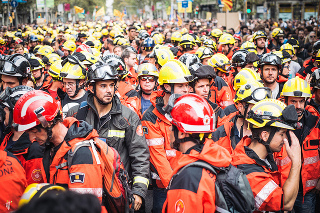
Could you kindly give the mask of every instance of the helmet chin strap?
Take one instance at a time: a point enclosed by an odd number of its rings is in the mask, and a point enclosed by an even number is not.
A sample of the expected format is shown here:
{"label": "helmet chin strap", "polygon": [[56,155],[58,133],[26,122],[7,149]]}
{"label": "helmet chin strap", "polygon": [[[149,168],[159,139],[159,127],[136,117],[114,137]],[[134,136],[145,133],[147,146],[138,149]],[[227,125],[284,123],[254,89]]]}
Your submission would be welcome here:
{"label": "helmet chin strap", "polygon": [[79,83],[79,81],[81,80],[77,79],[76,80],[76,90],[74,95],[69,97],[74,98],[75,98],[83,87],[84,86],[79,86],[80,81]]}

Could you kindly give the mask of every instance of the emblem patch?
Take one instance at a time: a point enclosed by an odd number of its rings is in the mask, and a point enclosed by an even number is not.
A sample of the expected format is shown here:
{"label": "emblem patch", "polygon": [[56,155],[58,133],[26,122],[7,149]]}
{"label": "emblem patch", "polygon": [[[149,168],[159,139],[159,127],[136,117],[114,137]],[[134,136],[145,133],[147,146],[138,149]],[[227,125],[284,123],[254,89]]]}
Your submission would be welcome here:
{"label": "emblem patch", "polygon": [[183,201],[180,199],[175,203],[175,212],[178,213],[184,213],[185,209],[185,205]]}
{"label": "emblem patch", "polygon": [[70,177],[70,182],[73,183],[84,183],[85,178],[85,174],[84,173],[80,173],[78,172],[76,173],[72,173],[68,176]]}

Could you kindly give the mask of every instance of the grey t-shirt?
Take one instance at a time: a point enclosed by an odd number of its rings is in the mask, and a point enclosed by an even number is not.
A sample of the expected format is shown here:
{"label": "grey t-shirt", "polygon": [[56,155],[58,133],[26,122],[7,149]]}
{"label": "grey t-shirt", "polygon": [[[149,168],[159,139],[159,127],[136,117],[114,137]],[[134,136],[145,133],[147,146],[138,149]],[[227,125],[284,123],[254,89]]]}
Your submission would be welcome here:
{"label": "grey t-shirt", "polygon": [[295,74],[300,70],[301,66],[299,65],[300,64],[294,61],[291,61],[289,66],[290,70],[289,74],[291,74],[291,78],[293,78],[297,75]]}
{"label": "grey t-shirt", "polygon": [[273,90],[272,91],[272,99],[277,99],[277,96],[279,92],[279,85],[277,82],[277,85],[275,89]]}

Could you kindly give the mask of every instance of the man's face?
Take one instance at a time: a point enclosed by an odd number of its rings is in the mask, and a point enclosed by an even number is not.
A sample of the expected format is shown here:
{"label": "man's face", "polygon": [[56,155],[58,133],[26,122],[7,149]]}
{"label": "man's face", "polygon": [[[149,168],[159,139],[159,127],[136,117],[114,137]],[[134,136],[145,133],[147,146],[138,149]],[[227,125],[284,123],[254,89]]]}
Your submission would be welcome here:
{"label": "man's face", "polygon": [[[242,116],[243,115],[245,114],[245,103],[239,103],[238,105],[238,109]],[[247,113],[251,110],[251,108],[255,105],[250,103],[248,104],[248,108],[245,116],[247,117]]]}
{"label": "man's face", "polygon": [[303,30],[299,30],[298,35],[299,38],[304,38],[305,34],[304,36],[304,31]]}
{"label": "man's face", "polygon": [[175,94],[179,94],[183,95],[189,93],[189,84],[187,83],[176,83],[178,84],[174,84],[174,92]]}
{"label": "man's face", "polygon": [[265,46],[266,39],[264,38],[260,38],[256,39],[256,41],[257,47],[262,48],[266,47]]}
{"label": "man's face", "polygon": [[280,129],[280,131],[277,131],[273,137],[271,141],[269,146],[271,150],[271,151],[276,152],[280,152],[284,144],[284,139],[287,138],[286,133],[286,129]]}
{"label": "man's face", "polygon": [[264,82],[268,84],[272,84],[273,83],[277,80],[278,74],[278,70],[277,66],[271,65],[264,65],[263,68],[263,75],[262,77]]}
{"label": "man's face", "polygon": [[284,41],[284,37],[283,36],[279,36],[278,39],[280,43],[283,43]]}
{"label": "man's face", "polygon": [[222,51],[225,55],[226,54],[229,52],[229,48],[228,45],[224,44],[221,44]]}
{"label": "man's face", "polygon": [[44,128],[36,129],[38,128],[33,128],[29,130],[27,130],[27,132],[29,135],[30,142],[31,141],[35,140],[36,141],[41,145],[45,144],[46,140],[47,142],[48,137],[47,133]]}
{"label": "man's face", "polygon": [[142,76],[138,79],[140,79],[140,84],[142,91],[143,91],[148,94],[152,94],[151,93],[153,90],[155,86],[156,82],[156,78],[154,76],[148,75],[144,75],[146,76]]}
{"label": "man's face", "polygon": [[244,67],[246,68],[253,69],[251,70],[256,70],[256,69],[253,64],[254,63],[249,63]]}
{"label": "man's face", "polygon": [[204,65],[208,65],[208,61],[210,60],[210,57],[206,58],[205,57],[202,61],[203,66]]}
{"label": "man's face", "polygon": [[306,99],[303,97],[288,97],[288,104],[286,105],[292,105],[290,104],[294,105],[300,121],[301,117],[302,118],[305,107],[305,105]]}
{"label": "man's face", "polygon": [[248,32],[248,28],[244,28],[242,32],[243,35],[246,35]]}
{"label": "man's face", "polygon": [[132,67],[135,65],[137,60],[136,59],[136,54],[135,53],[131,53],[129,58],[125,59],[126,61],[126,65],[131,68]]}
{"label": "man's face", "polygon": [[64,56],[67,57],[69,55],[69,51],[65,49],[63,49]]}
{"label": "man's face", "polygon": [[97,98],[101,101],[102,101],[106,104],[111,103],[114,95],[115,93],[115,88],[116,84],[115,84],[114,80],[105,80],[103,81],[99,81],[94,84],[96,85],[95,87],[96,89],[95,94]]}
{"label": "man's face", "polygon": [[38,70],[33,70],[31,71],[32,75],[35,79],[37,79],[41,77],[41,69],[36,69]]}
{"label": "man's face", "polygon": [[135,29],[131,29],[129,32],[129,36],[130,38],[134,38],[136,35],[136,30]]}
{"label": "man's face", "polygon": [[2,75],[1,78],[3,90],[4,90],[8,87],[13,88],[20,85],[18,78],[13,76]]}
{"label": "man's face", "polygon": [[290,62],[286,62],[283,67],[282,72],[283,75],[289,75],[290,69],[289,65],[290,67]]}
{"label": "man's face", "polygon": [[34,47],[38,44],[37,43],[36,41],[32,41],[31,44],[32,47]]}
{"label": "man's face", "polygon": [[209,97],[210,83],[209,79],[199,79],[195,84],[194,90],[195,90],[194,92],[198,95],[202,97],[207,99]]}
{"label": "man's face", "polygon": [[80,39],[79,37],[79,41],[82,43],[87,40],[86,39],[85,37],[81,37]]}
{"label": "man's face", "polygon": [[310,37],[309,35],[310,39],[310,41],[313,42],[317,41],[316,40],[316,34],[314,33],[310,33]]}
{"label": "man's face", "polygon": [[69,79],[63,78],[63,84],[67,94],[69,97],[73,97],[75,95],[76,89],[76,80],[74,79]]}
{"label": "man's face", "polygon": [[114,49],[114,54],[120,56],[121,58],[122,52],[122,48],[120,47],[118,47]]}

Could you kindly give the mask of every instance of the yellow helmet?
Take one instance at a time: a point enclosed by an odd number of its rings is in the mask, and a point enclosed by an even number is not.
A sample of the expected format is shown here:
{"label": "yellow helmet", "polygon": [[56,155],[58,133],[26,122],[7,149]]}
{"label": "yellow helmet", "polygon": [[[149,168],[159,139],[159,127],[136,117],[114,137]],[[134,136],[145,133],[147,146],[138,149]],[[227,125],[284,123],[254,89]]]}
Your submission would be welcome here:
{"label": "yellow helmet", "polygon": [[101,52],[95,48],[91,48],[92,50],[92,54],[97,58],[99,58],[101,54]]}
{"label": "yellow helmet", "polygon": [[75,64],[68,62],[66,62],[63,66],[60,73],[60,77],[64,78],[73,79],[85,79],[85,76],[86,72],[84,68],[79,64]]}
{"label": "yellow helmet", "polygon": [[272,97],[271,90],[272,89],[263,86],[263,84],[257,81],[251,81],[247,83],[243,85],[242,85],[236,93],[234,100],[235,103],[242,102],[244,102],[254,104],[262,100],[267,99]]}
{"label": "yellow helmet", "polygon": [[45,55],[45,56],[50,54],[54,52],[54,50],[51,46],[47,45],[40,47],[38,51],[38,54]]}
{"label": "yellow helmet", "polygon": [[49,54],[47,57],[50,65],[51,64],[52,64],[57,61],[60,61],[61,59],[59,55],[55,53],[51,53],[53,54]]}
{"label": "yellow helmet", "polygon": [[282,29],[280,28],[277,28],[273,29],[273,30],[271,34],[273,38],[276,37],[284,36],[284,33]]}
{"label": "yellow helmet", "polygon": [[35,199],[42,196],[49,191],[66,191],[66,189],[61,186],[49,184],[50,183],[32,183],[25,189],[24,193],[21,198],[19,202],[18,207],[20,208],[31,201],[34,196]]}
{"label": "yellow helmet", "polygon": [[213,55],[208,62],[208,65],[212,67],[217,69],[218,71],[227,72],[229,71],[230,63],[229,59],[223,54],[221,53],[217,53]]}
{"label": "yellow helmet", "polygon": [[163,44],[163,38],[160,34],[156,34],[152,37],[155,42],[155,44]]}
{"label": "yellow helmet", "polygon": [[186,48],[186,44],[187,45],[195,46],[195,41],[194,37],[188,34],[186,34],[182,36],[181,39],[180,43],[178,44],[184,48]]}
{"label": "yellow helmet", "polygon": [[217,47],[215,42],[211,39],[205,39],[203,42],[203,46],[206,47],[210,48],[215,51],[217,50]]}
{"label": "yellow helmet", "polygon": [[145,26],[147,28],[151,28],[152,27],[151,23],[146,23]]}
{"label": "yellow helmet", "polygon": [[118,45],[122,46],[122,45],[126,46],[130,46],[130,44],[128,40],[124,38],[115,38],[113,42],[114,45]]}
{"label": "yellow helmet", "polygon": [[72,52],[75,51],[76,47],[76,45],[74,41],[68,40],[64,42],[62,46],[62,48]]}
{"label": "yellow helmet", "polygon": [[38,40],[42,42],[44,40],[44,36],[42,35],[37,35]]}
{"label": "yellow helmet", "polygon": [[[285,51],[285,55],[283,55],[284,53],[283,51],[274,51],[273,53],[277,55],[281,60],[282,65],[283,65],[287,62],[291,61],[291,58],[288,52],[286,52]],[[287,56],[286,58],[285,56],[286,54]]]}
{"label": "yellow helmet", "polygon": [[[91,65],[95,63],[100,59],[97,57],[92,53],[90,53],[86,51],[82,51],[79,53],[84,55],[84,58],[80,59],[82,64],[87,65]],[[95,48],[91,48],[92,51]]]}
{"label": "yellow helmet", "polygon": [[245,42],[241,45],[240,49],[245,49],[249,51],[249,52],[253,52],[257,54],[256,46],[253,42],[247,41]]}
{"label": "yellow helmet", "polygon": [[283,44],[280,48],[281,51],[284,50],[288,52],[291,56],[294,55],[294,48],[291,44],[287,43],[285,44]]}
{"label": "yellow helmet", "polygon": [[5,40],[1,37],[0,38],[0,44],[3,45],[5,44]]}
{"label": "yellow helmet", "polygon": [[159,74],[157,69],[153,64],[149,63],[144,63],[138,66],[138,74],[137,78],[141,77],[139,76],[148,75],[158,77],[159,77]]}
{"label": "yellow helmet", "polygon": [[319,61],[320,61],[320,51],[319,49],[316,55],[316,59],[314,60]]}
{"label": "yellow helmet", "polygon": [[41,47],[43,47],[43,45],[37,45],[35,46],[33,51],[34,55],[41,54],[38,52]]}
{"label": "yellow helmet", "polygon": [[220,37],[218,42],[220,43],[218,44],[234,44],[235,42],[235,41],[234,37],[230,34],[226,33],[227,34],[224,34]]}
{"label": "yellow helmet", "polygon": [[223,33],[221,30],[216,28],[217,29],[213,29],[211,32],[211,36],[214,37],[219,38]]}
{"label": "yellow helmet", "polygon": [[199,59],[202,59],[200,60],[211,57],[215,54],[214,53],[211,48],[205,47],[199,47],[195,53],[195,55],[197,55]]}
{"label": "yellow helmet", "polygon": [[181,40],[182,34],[181,33],[176,31],[177,32],[173,32],[171,36],[171,41],[176,42],[174,41],[180,42]]}
{"label": "yellow helmet", "polygon": [[171,59],[173,60],[170,60],[160,69],[158,82],[159,82],[160,85],[162,85],[166,83],[168,84],[173,83],[184,83],[191,82],[192,80],[192,76],[189,71],[185,64],[184,64],[180,61],[175,59]]}
{"label": "yellow helmet", "polygon": [[188,29],[186,28],[182,28],[181,31],[182,36],[183,35],[188,33]]}
{"label": "yellow helmet", "polygon": [[[252,128],[261,128],[267,126],[277,127],[292,130],[294,130],[293,126],[289,124],[286,120],[287,116],[285,116],[292,107],[288,107],[282,102],[278,100],[272,99],[267,99],[257,102],[248,113],[248,115],[246,119],[248,122],[252,124]],[[290,120],[294,118],[289,118]]]}
{"label": "yellow helmet", "polygon": [[154,49],[154,51],[150,54],[150,58],[155,58],[157,63],[161,66],[162,66],[169,61],[169,60],[174,59],[174,55],[170,49],[164,48],[157,48],[159,49]]}
{"label": "yellow helmet", "polygon": [[58,61],[54,61],[51,65],[49,70],[48,71],[49,75],[55,80],[62,81],[62,76],[61,78],[60,73],[62,69],[61,60],[56,60]]}
{"label": "yellow helmet", "polygon": [[109,33],[107,29],[102,29],[101,32],[103,36],[107,36]]}
{"label": "yellow helmet", "polygon": [[101,50],[102,46],[101,42],[99,41],[101,40],[97,40],[93,42],[94,44],[94,48],[98,50],[99,52]]}
{"label": "yellow helmet", "polygon": [[261,80],[260,75],[258,73],[251,69],[247,68],[242,68],[239,73],[235,76],[234,81],[234,90],[236,91],[243,85],[244,85],[249,82],[257,81]]}
{"label": "yellow helmet", "polygon": [[310,86],[306,81],[302,79],[297,76],[297,77],[290,79],[285,83],[282,90],[281,95],[287,97],[300,97],[311,98],[312,96]]}

